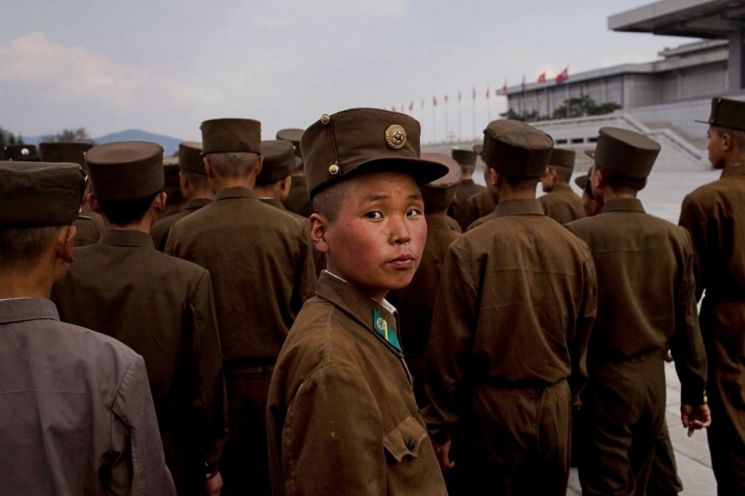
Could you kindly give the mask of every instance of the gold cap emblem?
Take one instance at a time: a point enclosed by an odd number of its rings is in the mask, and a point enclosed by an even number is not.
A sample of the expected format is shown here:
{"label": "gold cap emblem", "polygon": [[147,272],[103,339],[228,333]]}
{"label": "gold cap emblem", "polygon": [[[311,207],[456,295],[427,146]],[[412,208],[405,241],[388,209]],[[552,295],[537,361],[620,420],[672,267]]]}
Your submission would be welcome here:
{"label": "gold cap emblem", "polygon": [[323,114],[320,119],[321,123],[324,125],[328,124],[330,121],[330,116],[327,114]]}
{"label": "gold cap emblem", "polygon": [[388,147],[394,150],[398,150],[402,148],[406,145],[407,139],[406,131],[402,126],[397,124],[393,124],[388,127],[385,132],[385,140]]}
{"label": "gold cap emblem", "polygon": [[336,175],[339,173],[340,169],[338,165],[336,164],[331,164],[328,169],[329,173],[332,175]]}

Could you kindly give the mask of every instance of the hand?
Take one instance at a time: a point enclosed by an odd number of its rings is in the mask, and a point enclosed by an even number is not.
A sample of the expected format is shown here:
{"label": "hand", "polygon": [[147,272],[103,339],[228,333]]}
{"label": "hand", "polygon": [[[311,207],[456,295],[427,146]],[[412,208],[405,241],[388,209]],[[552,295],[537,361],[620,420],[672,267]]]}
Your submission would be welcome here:
{"label": "hand", "polygon": [[221,475],[219,471],[217,471],[214,476],[209,479],[205,480],[205,486],[206,492],[208,496],[219,496],[223,485],[223,481]]}
{"label": "hand", "polygon": [[704,404],[696,406],[683,404],[681,407],[681,418],[683,426],[688,429],[688,436],[691,437],[695,430],[709,427],[711,423],[711,414],[708,405]]}
{"label": "hand", "polygon": [[434,443],[434,447],[437,458],[440,466],[442,470],[447,470],[452,468],[455,466],[455,462],[451,461],[449,457],[449,451],[451,447],[451,440],[449,439],[443,443]]}

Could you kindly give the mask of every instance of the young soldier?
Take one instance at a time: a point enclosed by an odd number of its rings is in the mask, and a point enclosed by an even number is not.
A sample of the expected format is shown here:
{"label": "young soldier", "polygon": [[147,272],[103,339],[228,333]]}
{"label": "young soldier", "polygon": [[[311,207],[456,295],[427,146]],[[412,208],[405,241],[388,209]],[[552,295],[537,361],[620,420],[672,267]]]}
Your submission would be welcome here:
{"label": "young soldier", "polygon": [[[261,141],[261,149],[263,158],[261,171],[257,177],[254,189],[255,194],[262,202],[280,209],[286,210],[283,203],[288,196],[291,189],[291,175],[295,167],[294,146],[288,141],[280,140]],[[308,224],[306,218],[304,224]]]}
{"label": "young soldier", "polygon": [[487,182],[499,195],[495,219],[468,232],[450,246],[443,269],[427,354],[427,392],[431,404],[427,416],[442,468],[451,468],[450,451],[452,432],[455,463],[460,464],[467,487],[464,494],[533,494],[565,496],[569,469],[570,410],[585,380],[585,353],[594,318],[596,284],[591,257],[585,245],[545,215],[535,195],[537,182],[547,166],[553,143],[549,135],[516,120],[493,120],[485,130],[482,156],[488,168]]}
{"label": "young soldier", "polygon": [[696,318],[693,273],[693,256],[690,238],[685,230],[645,213],[637,194],[645,185],[647,177],[660,150],[659,144],[635,132],[617,128],[600,128],[592,180],[593,193],[603,207],[599,215],[569,223],[566,227],[587,243],[593,255],[598,278],[598,313],[588,356],[589,383],[582,398],[587,440],[579,466],[583,495],[641,495],[645,493],[655,448],[663,434],[666,385],[664,373],[664,361],[668,346],[672,351],[681,385],[681,411],[683,424],[689,431],[708,426],[710,420],[704,392],[706,359]]}
{"label": "young soldier", "polygon": [[212,202],[212,194],[207,177],[205,173],[203,160],[201,155],[202,147],[200,142],[182,142],[179,146],[179,155],[178,159],[179,167],[179,188],[182,196],[186,201],[182,210],[154,221],[151,231],[151,236],[156,247],[159,251],[164,251],[170,228],[179,220]]}
{"label": "young soldier", "polygon": [[420,260],[426,236],[424,207],[417,184],[428,182],[444,174],[443,166],[419,160],[419,122],[404,114],[372,109],[353,109],[325,116],[306,130],[301,142],[310,194],[315,212],[311,217],[311,230],[315,246],[327,255],[328,269],[321,274],[316,295],[305,304],[284,344],[272,378],[268,408],[269,447],[273,495],[329,494],[340,495],[443,495],[447,493],[413,395],[411,380],[402,354],[395,309],[385,299],[387,291],[404,287],[411,281]]}
{"label": "young soldier", "polygon": [[81,168],[76,164],[26,163],[0,162],[0,351],[0,486],[5,494],[92,494],[175,495],[175,488],[165,465],[156,418],[143,359],[122,343],[96,332],[60,322],[56,308],[48,298],[54,281],[63,276],[72,259],[75,228],[72,224],[77,216],[85,185]]}
{"label": "young soldier", "polygon": [[554,148],[552,152],[548,167],[541,178],[542,191],[547,194],[540,197],[539,199],[546,215],[562,225],[585,216],[582,201],[572,190],[569,181],[574,170],[575,156],[575,151],[558,148]]}
{"label": "young soldier", "polygon": [[[77,232],[75,240],[75,246],[86,246],[97,242],[106,226],[102,216],[92,209],[90,203],[90,181],[87,180],[79,218],[74,222]],[[87,172],[87,166],[85,162],[85,152],[94,145],[84,142],[46,142],[38,144],[43,161],[58,163],[78,163]]]}
{"label": "young soldier", "polygon": [[582,191],[582,206],[586,217],[591,217],[598,214],[600,211],[601,206],[593,196],[590,179],[594,167],[590,167],[587,174],[582,175],[575,178],[575,183]]}
{"label": "young soldier", "polygon": [[421,408],[427,403],[424,391],[424,360],[435,304],[436,295],[443,263],[449,245],[460,236],[461,232],[457,224],[453,225],[447,212],[457,194],[462,170],[458,163],[445,154],[422,154],[422,159],[443,164],[448,168],[448,174],[422,187],[421,191],[425,207],[425,218],[427,222],[427,238],[421,261],[412,281],[407,287],[391,291],[389,299],[397,308],[400,316],[400,326],[404,331],[402,335],[402,345],[408,366],[413,376],[415,396]]}
{"label": "young soldier", "polygon": [[303,129],[293,128],[279,130],[276,135],[276,139],[290,142],[293,146],[296,159],[291,179],[291,186],[287,197],[283,202],[288,210],[304,217],[309,217],[312,213],[312,206],[308,196],[307,182],[304,171],[304,166],[300,146],[300,141],[304,131]]}
{"label": "young soldier", "polygon": [[224,494],[266,494],[270,491],[266,444],[266,399],[274,363],[284,340],[304,301],[312,295],[316,281],[312,248],[302,226],[293,214],[262,203],[252,190],[261,171],[260,122],[249,119],[215,119],[203,122],[201,126],[205,169],[212,189],[216,194],[215,201],[174,224],[168,237],[166,252],[194,262],[208,269],[212,276],[226,373],[230,422],[229,437],[221,467],[225,482]]}
{"label": "young soldier", "polygon": [[679,223],[691,233],[695,255],[696,298],[700,299],[705,290],[700,319],[709,365],[708,397],[713,419],[708,439],[719,495],[745,494],[745,386],[745,258],[745,144],[745,102],[719,98],[713,98],[708,133],[709,159],[713,168],[723,170],[720,179],[697,189],[684,199]]}
{"label": "young soldier", "polygon": [[457,148],[453,148],[451,151],[452,158],[459,164],[462,172],[461,180],[457,188],[454,202],[450,209],[452,215],[459,224],[462,230],[465,230],[470,223],[467,217],[467,200],[472,196],[484,190],[484,186],[478,185],[472,179],[476,164],[478,155],[476,151]]}
{"label": "young soldier", "polygon": [[149,234],[150,225],[164,208],[162,149],[158,144],[144,142],[120,142],[96,146],[86,153],[94,200],[112,228],[105,230],[98,244],[75,249],[76,260],[65,278],[55,286],[53,297],[64,321],[84,326],[116,338],[144,356],[168,465],[180,494],[218,493],[222,482],[216,467],[225,442],[226,411],[222,362],[209,272],[196,265],[156,251]]}

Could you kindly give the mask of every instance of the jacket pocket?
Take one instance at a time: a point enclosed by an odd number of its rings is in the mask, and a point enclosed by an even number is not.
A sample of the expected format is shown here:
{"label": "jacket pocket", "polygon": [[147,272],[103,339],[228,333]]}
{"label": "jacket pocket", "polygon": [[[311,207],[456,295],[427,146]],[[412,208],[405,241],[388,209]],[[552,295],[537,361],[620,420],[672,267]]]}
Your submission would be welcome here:
{"label": "jacket pocket", "polygon": [[393,459],[397,462],[401,462],[404,458],[409,457],[417,458],[420,446],[427,437],[427,433],[423,426],[419,423],[415,417],[410,415],[401,422],[384,437],[383,442],[384,448]]}

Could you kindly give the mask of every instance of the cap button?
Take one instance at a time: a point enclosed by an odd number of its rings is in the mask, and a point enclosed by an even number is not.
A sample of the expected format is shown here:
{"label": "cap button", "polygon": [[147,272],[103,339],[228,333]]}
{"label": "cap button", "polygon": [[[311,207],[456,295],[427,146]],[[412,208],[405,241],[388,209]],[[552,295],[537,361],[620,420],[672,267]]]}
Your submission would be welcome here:
{"label": "cap button", "polygon": [[330,121],[330,116],[327,114],[323,114],[320,119],[321,123],[325,125],[327,125]]}
{"label": "cap button", "polygon": [[334,163],[329,166],[328,170],[331,175],[336,175],[339,173],[340,169],[338,165]]}

